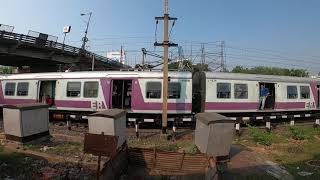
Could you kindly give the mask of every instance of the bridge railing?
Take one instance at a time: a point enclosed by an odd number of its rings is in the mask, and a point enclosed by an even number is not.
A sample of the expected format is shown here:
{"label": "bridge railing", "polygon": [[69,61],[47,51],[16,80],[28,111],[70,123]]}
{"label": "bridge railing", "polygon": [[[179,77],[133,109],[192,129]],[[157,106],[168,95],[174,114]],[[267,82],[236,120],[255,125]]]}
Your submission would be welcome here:
{"label": "bridge railing", "polygon": [[79,55],[83,54],[88,57],[92,57],[94,56],[97,61],[101,61],[106,62],[113,66],[120,67],[125,67],[127,66],[123,65],[117,61],[112,60],[103,56],[87,51],[77,47],[71,46],[53,41],[44,40],[39,38],[22,34],[12,33],[13,32],[0,31],[0,39],[12,40],[15,41],[19,43],[23,43],[38,47],[43,47],[51,49],[60,50],[64,52],[67,52]]}

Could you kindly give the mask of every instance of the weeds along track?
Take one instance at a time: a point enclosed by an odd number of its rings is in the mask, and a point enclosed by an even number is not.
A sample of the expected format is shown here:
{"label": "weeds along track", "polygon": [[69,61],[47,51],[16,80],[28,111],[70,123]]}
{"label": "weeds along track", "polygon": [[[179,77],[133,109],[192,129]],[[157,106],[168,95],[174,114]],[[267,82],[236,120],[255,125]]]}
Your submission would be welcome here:
{"label": "weeds along track", "polygon": [[[72,136],[84,136],[84,132],[85,133],[89,132],[88,124],[86,123],[72,123],[71,126],[71,130],[68,130],[67,125],[65,122],[51,122],[50,125],[50,132],[54,134],[64,134]],[[154,127],[149,125],[147,126],[140,126],[139,131],[138,129],[139,135],[139,137],[150,137],[155,135],[159,135],[161,131],[161,127]],[[133,137],[136,136],[136,131],[135,127],[129,126],[127,128],[127,133],[129,137]],[[194,129],[191,127],[176,127],[177,133],[183,133],[188,131],[192,131]],[[168,130],[170,134],[172,132],[172,128]]]}
{"label": "weeds along track", "polygon": [[[50,123],[50,130],[51,134],[63,134],[73,136],[79,136],[83,137],[85,133],[89,132],[88,124],[85,122],[72,122],[70,131],[68,130],[66,122],[52,121]],[[138,129],[139,137],[148,137],[160,134],[161,132],[161,127],[150,124],[141,124]],[[243,131],[248,129],[248,124],[262,129],[266,128],[266,122],[262,120],[258,121],[252,121],[244,123],[241,123],[240,130]],[[290,124],[290,119],[283,119],[281,120],[271,120],[271,129],[275,129],[291,125]],[[302,118],[295,118],[294,125],[309,125],[311,126],[315,124],[315,120],[311,118]],[[194,125],[190,126],[176,127],[177,134],[180,134],[185,132],[189,132],[194,130]],[[134,126],[127,126],[127,133],[130,138],[136,136],[136,130]],[[3,121],[1,118],[0,123],[0,133],[4,133]],[[168,128],[168,132],[172,134],[172,126]]]}
{"label": "weeds along track", "polygon": [[[254,121],[244,122],[240,123],[241,127],[241,129],[247,129],[248,127],[248,125],[253,126],[260,128],[266,128],[266,122],[265,120],[262,120],[258,121]],[[270,120],[271,129],[273,129],[275,128],[289,126],[291,122],[290,123],[290,119],[280,119],[278,120]],[[295,122],[291,125],[315,125],[315,120],[311,118],[307,118],[305,117],[303,118],[295,118],[294,121]]]}

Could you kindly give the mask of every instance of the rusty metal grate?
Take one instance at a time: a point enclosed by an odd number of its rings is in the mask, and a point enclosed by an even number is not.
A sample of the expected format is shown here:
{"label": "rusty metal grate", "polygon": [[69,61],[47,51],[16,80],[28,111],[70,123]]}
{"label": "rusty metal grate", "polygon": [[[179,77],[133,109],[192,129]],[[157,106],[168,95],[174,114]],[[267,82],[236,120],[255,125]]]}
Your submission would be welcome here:
{"label": "rusty metal grate", "polygon": [[87,133],[85,134],[84,143],[84,152],[87,153],[99,156],[109,156],[109,157],[113,155],[117,152],[117,149],[118,137],[100,134],[93,134]]}
{"label": "rusty metal grate", "polygon": [[190,154],[173,152],[162,151],[154,149],[149,149],[129,148],[129,163],[134,165],[138,165],[147,168],[151,170],[155,170],[165,172],[169,172],[175,174],[182,174],[201,173],[205,172],[205,171],[208,166],[208,157],[203,154],[198,154],[194,155]]}

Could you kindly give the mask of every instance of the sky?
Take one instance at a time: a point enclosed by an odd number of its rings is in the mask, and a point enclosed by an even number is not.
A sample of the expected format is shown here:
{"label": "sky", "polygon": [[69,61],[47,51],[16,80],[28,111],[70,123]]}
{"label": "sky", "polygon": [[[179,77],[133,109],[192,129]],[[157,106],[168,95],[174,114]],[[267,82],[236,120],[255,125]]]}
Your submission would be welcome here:
{"label": "sky", "polygon": [[[185,0],[169,0],[169,15],[178,18],[170,34],[170,40],[181,45],[185,57],[191,59],[196,63],[200,61],[202,44],[206,53],[205,60],[213,66],[220,61],[220,42],[224,40],[225,44],[224,52],[228,70],[239,64],[246,67],[263,66],[269,66],[306,69],[314,74],[320,72],[320,21],[319,0],[205,0],[189,1]],[[127,60],[130,65],[141,62],[141,47],[161,55],[162,48],[152,46],[155,40],[160,42],[163,37],[163,23],[159,22],[157,29],[154,17],[164,15],[164,0],[53,0],[0,0],[0,24],[12,25],[16,33],[27,34],[31,30],[45,33],[59,37],[59,43],[63,40],[62,28],[67,25],[73,26],[66,38],[66,44],[80,47],[88,16],[80,16],[80,13],[93,12],[89,28],[88,36],[89,40],[87,48],[91,51],[104,55],[109,51],[118,51],[122,45],[127,53]],[[173,56],[177,56],[177,48],[171,48]],[[148,57],[150,61],[155,59]]]}

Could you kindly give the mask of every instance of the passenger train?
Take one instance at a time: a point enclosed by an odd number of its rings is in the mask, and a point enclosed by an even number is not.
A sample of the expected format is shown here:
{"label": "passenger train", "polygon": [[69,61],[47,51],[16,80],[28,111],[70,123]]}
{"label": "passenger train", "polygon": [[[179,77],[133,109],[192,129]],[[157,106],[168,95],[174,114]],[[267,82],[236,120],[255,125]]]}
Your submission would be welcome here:
{"label": "passenger train", "polygon": [[[0,105],[11,104],[33,103],[38,102],[47,103],[50,107],[50,115],[55,118],[62,119],[72,118],[73,119],[85,119],[88,114],[110,108],[119,108],[127,110],[128,114],[127,116],[129,121],[155,122],[161,122],[162,106],[162,72],[128,71],[104,71],[102,72],[79,72],[35,73],[7,75],[0,76]],[[236,113],[238,112],[255,113],[268,111],[273,112],[296,111],[315,111],[319,109],[319,91],[320,81],[315,78],[308,78],[262,75],[243,74],[208,72],[200,72],[192,74],[191,72],[169,72],[168,103],[168,120],[181,122],[186,121],[192,121],[195,113],[202,112]],[[259,100],[260,85],[264,84],[269,90],[269,102],[267,105],[268,110],[259,110],[260,101]]]}

